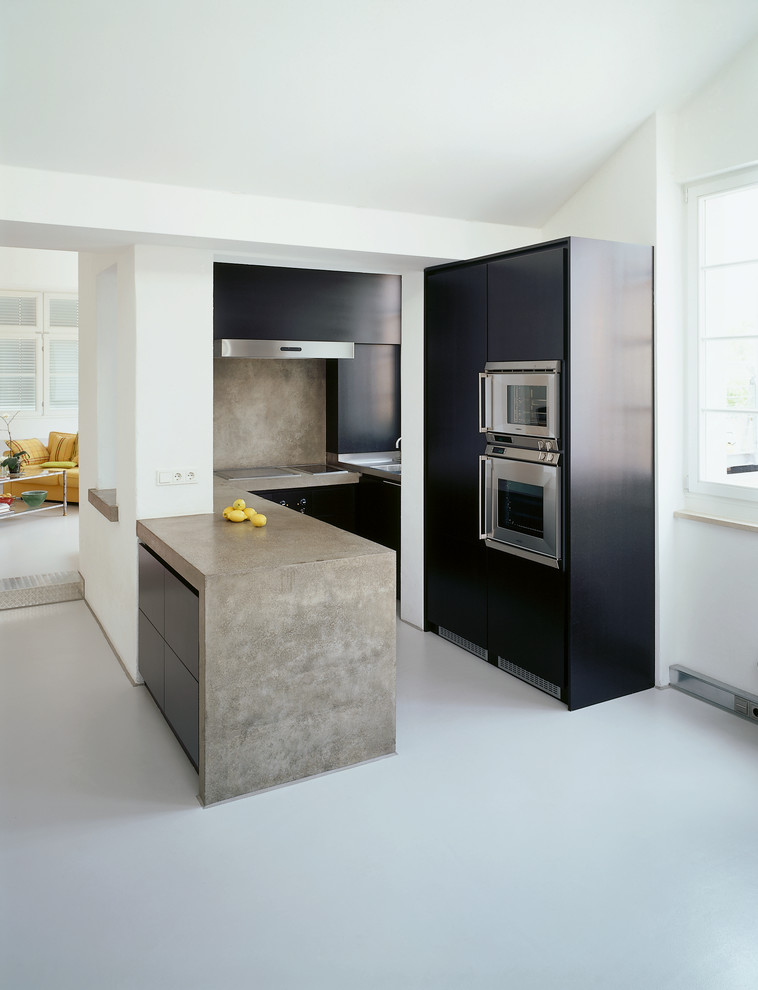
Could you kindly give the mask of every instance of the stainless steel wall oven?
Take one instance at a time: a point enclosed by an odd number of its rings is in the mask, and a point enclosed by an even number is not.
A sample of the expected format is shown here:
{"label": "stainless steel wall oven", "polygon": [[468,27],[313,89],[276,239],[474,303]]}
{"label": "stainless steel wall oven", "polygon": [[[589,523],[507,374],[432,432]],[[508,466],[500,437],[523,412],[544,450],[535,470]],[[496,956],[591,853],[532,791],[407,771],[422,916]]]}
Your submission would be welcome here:
{"label": "stainless steel wall oven", "polygon": [[561,567],[562,504],[561,489],[561,452],[539,450],[488,443],[485,455],[480,457],[480,536],[490,547],[514,554],[553,567]]}

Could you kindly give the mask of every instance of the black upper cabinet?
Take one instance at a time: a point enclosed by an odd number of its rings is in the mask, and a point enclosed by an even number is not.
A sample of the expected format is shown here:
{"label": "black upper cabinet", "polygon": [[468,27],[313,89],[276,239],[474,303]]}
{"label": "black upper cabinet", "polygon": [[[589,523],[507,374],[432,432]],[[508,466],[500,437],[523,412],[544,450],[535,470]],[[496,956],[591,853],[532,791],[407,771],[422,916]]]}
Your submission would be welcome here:
{"label": "black upper cabinet", "polygon": [[400,436],[400,347],[396,345],[369,345],[355,344],[354,359],[334,359],[327,362],[326,379],[326,449],[333,453],[350,453],[391,450]]}
{"label": "black upper cabinet", "polygon": [[563,244],[506,256],[487,265],[488,295],[488,336],[487,361],[558,360],[564,359],[564,346],[567,312],[567,247]]}
{"label": "black upper cabinet", "polygon": [[214,268],[214,338],[318,340],[364,343],[400,344],[401,278],[395,275],[300,269],[225,263],[215,263]]}

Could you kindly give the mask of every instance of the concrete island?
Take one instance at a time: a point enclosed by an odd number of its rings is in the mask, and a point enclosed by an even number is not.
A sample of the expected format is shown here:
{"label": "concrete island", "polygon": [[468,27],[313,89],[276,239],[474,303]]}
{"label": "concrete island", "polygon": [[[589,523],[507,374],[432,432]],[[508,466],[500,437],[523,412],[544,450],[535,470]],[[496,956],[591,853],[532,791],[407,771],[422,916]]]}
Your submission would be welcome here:
{"label": "concrete island", "polygon": [[[248,493],[235,484],[216,481],[213,513],[137,521],[137,537],[199,593],[199,800],[205,806],[395,752],[395,552]],[[221,510],[240,496],[266,514],[269,521],[265,528],[223,520]]]}

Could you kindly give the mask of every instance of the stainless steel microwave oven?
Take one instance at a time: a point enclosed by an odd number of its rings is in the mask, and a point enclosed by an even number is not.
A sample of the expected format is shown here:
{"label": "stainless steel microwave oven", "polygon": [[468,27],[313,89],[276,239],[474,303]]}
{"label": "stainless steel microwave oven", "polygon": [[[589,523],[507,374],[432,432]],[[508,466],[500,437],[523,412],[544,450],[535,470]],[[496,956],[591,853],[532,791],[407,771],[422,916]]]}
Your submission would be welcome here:
{"label": "stainless steel microwave oven", "polygon": [[552,441],[545,445],[545,449],[560,449],[560,361],[545,361],[541,362],[488,362],[480,376],[480,407],[479,428],[481,433],[507,435],[515,438],[528,437]]}

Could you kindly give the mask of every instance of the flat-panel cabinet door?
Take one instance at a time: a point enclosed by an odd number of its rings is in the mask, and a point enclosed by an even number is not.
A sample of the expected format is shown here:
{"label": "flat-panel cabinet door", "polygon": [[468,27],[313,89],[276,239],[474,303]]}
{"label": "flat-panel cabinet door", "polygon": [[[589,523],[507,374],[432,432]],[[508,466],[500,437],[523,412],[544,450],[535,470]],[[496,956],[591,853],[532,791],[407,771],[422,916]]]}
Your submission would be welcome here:
{"label": "flat-panel cabinet door", "polygon": [[515,675],[565,701],[566,669],[565,633],[566,611],[566,573],[495,549],[487,549],[488,599],[488,630],[489,662],[507,670],[509,663],[529,676]]}
{"label": "flat-panel cabinet door", "polygon": [[566,322],[568,317],[566,301],[567,246],[557,245],[552,247],[508,256],[488,264],[488,328],[487,361],[547,360],[563,360],[565,347],[564,342]]}
{"label": "flat-panel cabinet door", "polygon": [[399,344],[401,329],[401,277],[396,275],[248,265],[221,262],[214,264],[214,339],[224,338],[312,340]]}
{"label": "flat-panel cabinet door", "polygon": [[193,676],[198,678],[199,630],[199,596],[174,574],[166,569],[165,576],[165,640],[181,660]]}
{"label": "flat-panel cabinet door", "polygon": [[426,477],[425,482],[426,622],[443,627],[482,648],[486,647],[486,619],[487,597],[483,545],[479,538],[479,455],[484,451],[484,438],[478,427],[479,377],[486,361],[487,267],[484,263],[455,269],[443,269],[427,273],[425,288],[426,321],[425,386]]}
{"label": "flat-panel cabinet door", "polygon": [[311,491],[312,508],[309,513],[315,517],[334,526],[350,532],[355,532],[356,522],[356,500],[355,493],[357,486],[351,484],[320,487],[314,487]]}
{"label": "flat-panel cabinet door", "polygon": [[151,694],[160,708],[164,707],[164,641],[160,634],[146,616],[143,611],[139,609],[138,618],[138,658],[139,670]]}
{"label": "flat-panel cabinet door", "polygon": [[164,635],[164,575],[166,571],[164,565],[151,554],[141,543],[138,547],[139,586],[139,607],[145,614],[158,632]]}
{"label": "flat-panel cabinet door", "polygon": [[165,644],[165,715],[195,766],[198,767],[199,749],[199,692],[198,683],[189,672],[169,646]]}

